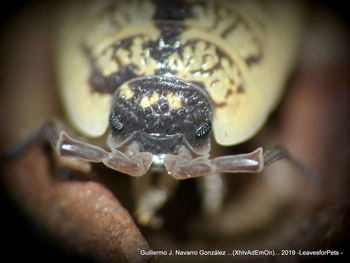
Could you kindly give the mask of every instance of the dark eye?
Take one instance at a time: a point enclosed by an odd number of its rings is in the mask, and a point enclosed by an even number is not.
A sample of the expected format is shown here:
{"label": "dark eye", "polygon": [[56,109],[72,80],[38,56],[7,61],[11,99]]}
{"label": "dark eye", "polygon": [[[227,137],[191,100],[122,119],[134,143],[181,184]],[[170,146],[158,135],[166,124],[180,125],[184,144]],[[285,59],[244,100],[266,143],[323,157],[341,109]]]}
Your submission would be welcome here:
{"label": "dark eye", "polygon": [[117,132],[122,130],[123,126],[123,125],[119,120],[114,112],[112,112],[109,117],[109,122],[111,127],[114,131],[118,131]]}
{"label": "dark eye", "polygon": [[211,121],[207,121],[201,124],[201,125],[195,132],[196,137],[201,138],[206,136],[211,132],[211,128],[212,126]]}

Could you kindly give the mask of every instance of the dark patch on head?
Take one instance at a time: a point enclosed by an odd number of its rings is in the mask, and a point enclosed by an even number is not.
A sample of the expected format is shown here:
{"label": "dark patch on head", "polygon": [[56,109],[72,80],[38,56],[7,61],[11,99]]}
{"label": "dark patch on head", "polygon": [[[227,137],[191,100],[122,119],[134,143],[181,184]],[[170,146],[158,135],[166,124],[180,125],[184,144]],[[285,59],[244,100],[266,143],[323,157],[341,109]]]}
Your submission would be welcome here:
{"label": "dark patch on head", "polygon": [[180,0],[159,0],[155,2],[156,6],[156,10],[154,15],[153,18],[155,20],[182,20],[193,17],[193,15],[191,11],[191,5],[188,3],[184,1]]}
{"label": "dark patch on head", "polygon": [[116,72],[106,77],[102,75],[102,73],[95,67],[92,71],[89,78],[89,82],[93,91],[102,93],[106,93],[113,94],[117,88],[125,82],[138,76],[135,73],[135,68],[133,65],[129,65],[123,68],[122,68]]}
{"label": "dark patch on head", "polygon": [[172,21],[163,21],[155,24],[159,29],[161,33],[160,38],[154,41],[149,42],[144,44],[143,48],[150,48],[150,54],[152,58],[158,61],[163,62],[172,54],[177,51],[181,48],[181,44],[179,40],[178,41],[178,36],[185,30],[185,26],[181,23],[176,22]]}
{"label": "dark patch on head", "polygon": [[[212,107],[208,97],[204,92],[187,82],[174,77],[160,76],[152,76],[135,79],[128,83],[134,95],[132,99],[128,100],[121,99],[118,90],[113,98],[111,113],[114,112],[116,117],[123,126],[122,132],[112,133],[118,141],[126,141],[132,134],[141,145],[142,150],[154,153],[167,153],[176,151],[176,147],[180,146],[181,140],[185,139],[192,148],[199,152],[207,147],[209,142],[206,133],[210,132],[212,115]],[[159,94],[159,99],[147,107],[142,107],[139,102],[145,97],[151,98],[154,93]],[[179,107],[173,107],[168,99],[169,94],[174,97],[180,99],[181,103]],[[163,147],[158,147],[160,143]]]}
{"label": "dark patch on head", "polygon": [[[98,68],[95,57],[93,55],[89,47],[83,46],[82,48],[87,58],[91,68],[91,72],[88,80],[90,84],[92,92],[95,92],[113,94],[118,87],[125,82],[129,80],[138,76],[135,74],[136,68],[134,65],[127,65],[116,72],[111,74],[108,76],[104,76],[99,68]],[[126,39],[119,42],[115,44],[115,48],[122,47],[126,47],[131,44],[130,40]]]}

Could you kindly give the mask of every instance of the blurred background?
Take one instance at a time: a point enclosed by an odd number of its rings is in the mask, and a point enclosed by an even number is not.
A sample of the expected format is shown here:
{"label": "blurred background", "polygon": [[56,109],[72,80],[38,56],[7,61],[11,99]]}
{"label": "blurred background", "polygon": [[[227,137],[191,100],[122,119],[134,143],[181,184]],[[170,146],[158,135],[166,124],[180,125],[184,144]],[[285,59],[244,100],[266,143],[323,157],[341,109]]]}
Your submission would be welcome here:
{"label": "blurred background", "polygon": [[[25,259],[40,262],[85,262],[92,260],[103,262],[119,262],[153,260],[132,255],[135,247],[157,250],[179,249],[184,250],[280,249],[329,250],[349,251],[350,244],[350,67],[349,10],[342,1],[306,1],[311,6],[305,39],[299,62],[288,84],[285,96],[267,124],[252,141],[224,150],[226,154],[250,151],[258,146],[268,147],[278,143],[285,145],[291,153],[323,178],[323,183],[319,184],[306,179],[288,161],[281,161],[269,167],[261,176],[241,174],[224,176],[227,194],[223,211],[216,217],[208,219],[202,216],[200,210],[200,200],[195,179],[181,183],[174,196],[160,212],[165,224],[158,230],[135,226],[131,218],[133,203],[129,189],[132,178],[113,172],[101,165],[95,165],[92,173],[86,176],[75,172],[68,172],[52,164],[49,147],[39,145],[32,148],[20,158],[1,167],[0,194],[1,220],[1,257],[8,258],[13,262]],[[46,120],[53,117],[64,118],[57,94],[57,80],[55,76],[54,37],[54,27],[55,5],[46,1],[17,1],[8,2],[0,10],[0,153],[34,132]],[[246,257],[234,258],[235,262],[287,262],[327,262],[331,257],[299,257],[291,256],[280,258],[263,257],[259,258]],[[233,258],[221,257],[181,257],[182,262],[233,262]],[[160,257],[161,262],[177,262],[180,257]],[[129,236],[123,245],[120,237]]]}

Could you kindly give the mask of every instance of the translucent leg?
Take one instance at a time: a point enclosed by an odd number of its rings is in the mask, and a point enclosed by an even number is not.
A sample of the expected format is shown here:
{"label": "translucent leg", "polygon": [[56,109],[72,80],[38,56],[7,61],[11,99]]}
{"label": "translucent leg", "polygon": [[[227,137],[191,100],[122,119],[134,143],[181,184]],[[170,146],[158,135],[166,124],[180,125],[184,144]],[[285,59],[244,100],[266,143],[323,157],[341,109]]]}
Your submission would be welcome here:
{"label": "translucent leg", "polygon": [[301,162],[289,154],[287,150],[282,146],[278,145],[268,150],[264,153],[264,165],[265,167],[281,159],[286,159],[290,161],[303,175],[313,181],[313,182],[320,183],[322,182],[322,178],[317,174],[307,167]]}
{"label": "translucent leg", "polygon": [[264,161],[261,147],[253,152],[246,154],[234,155],[219,157],[212,159],[208,159],[208,156],[202,156],[191,160],[185,159],[179,155],[166,155],[165,159],[164,164],[168,172],[172,176],[177,179],[184,179],[203,176],[215,173],[223,173],[221,172],[230,173],[258,173],[263,169],[264,165]]}
{"label": "translucent leg", "polygon": [[225,193],[225,187],[222,176],[218,173],[214,173],[207,176],[202,177],[199,185],[199,189],[201,194],[202,200],[202,205],[204,213],[209,216],[216,215],[220,210],[222,206]]}
{"label": "translucent leg", "polygon": [[162,208],[169,198],[173,193],[176,188],[178,181],[169,176],[165,173],[157,174],[150,172],[150,173],[142,177],[136,179],[132,181],[133,185],[133,192],[134,198],[136,202],[135,207],[135,215],[137,220],[139,224],[152,227],[154,228],[158,228],[162,226],[162,219],[156,216],[157,211]]}
{"label": "translucent leg", "polygon": [[31,145],[40,141],[48,140],[51,144],[59,157],[63,157],[66,164],[70,164],[69,159],[71,159],[72,166],[77,166],[77,161],[94,162],[102,162],[110,168],[132,176],[142,176],[147,172],[152,163],[152,154],[144,152],[137,153],[130,157],[115,149],[110,152],[108,152],[102,148],[97,146],[71,138],[63,129],[63,126],[56,122],[48,122],[35,134],[9,152],[8,156],[14,157],[25,150]]}

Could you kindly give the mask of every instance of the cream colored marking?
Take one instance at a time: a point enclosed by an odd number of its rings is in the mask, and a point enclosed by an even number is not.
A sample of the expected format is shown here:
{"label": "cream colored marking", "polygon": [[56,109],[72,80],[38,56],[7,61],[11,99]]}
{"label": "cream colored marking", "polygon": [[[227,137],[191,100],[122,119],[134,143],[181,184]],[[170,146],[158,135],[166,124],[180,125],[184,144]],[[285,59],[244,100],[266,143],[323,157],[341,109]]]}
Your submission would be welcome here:
{"label": "cream colored marking", "polygon": [[[202,81],[215,105],[224,105],[215,108],[213,128],[216,141],[223,145],[233,145],[248,139],[258,131],[278,101],[283,89],[283,84],[294,61],[303,27],[303,8],[299,6],[301,1],[275,0],[263,1],[269,7],[264,9],[258,0],[244,1],[215,1],[209,0],[199,4],[193,3],[193,18],[183,21],[188,27],[179,38],[183,46],[183,59],[174,52],[165,63],[176,72],[176,77],[189,81]],[[129,0],[127,1],[118,1],[114,4],[110,1],[94,1],[95,4],[74,5],[70,3],[62,20],[63,24],[59,46],[61,63],[60,68],[61,93],[69,116],[73,124],[81,133],[93,137],[101,136],[108,128],[108,114],[111,98],[109,94],[92,93],[87,81],[91,70],[81,49],[82,42],[91,48],[91,52],[101,65],[103,74],[107,74],[127,63],[135,63],[138,68],[135,74],[148,76],[153,75],[162,65],[150,56],[150,49],[144,49],[144,43],[158,39],[160,33],[153,20],[155,5],[151,0]],[[117,59],[108,61],[108,49],[120,40],[134,38],[129,49],[121,50]],[[257,54],[263,54],[263,59],[249,67],[246,62],[247,58],[256,57]],[[216,46],[226,53],[233,63],[216,53]],[[234,92],[241,86],[245,88],[243,93]],[[228,100],[226,95],[229,89],[234,91]]]}
{"label": "cream colored marking", "polygon": [[154,91],[151,96],[152,97],[148,97],[146,96],[142,97],[142,98],[139,104],[142,108],[146,108],[149,107],[158,102],[159,98],[159,93],[155,91]]}
{"label": "cream colored marking", "polygon": [[166,97],[168,101],[169,105],[169,107],[173,109],[177,109],[182,107],[181,99],[176,95],[173,94],[173,92],[171,92],[167,94]]}
{"label": "cream colored marking", "polygon": [[134,92],[133,92],[128,84],[123,84],[125,85],[122,85],[120,93],[121,98],[128,100],[132,98],[134,96]]}
{"label": "cream colored marking", "polygon": [[[188,81],[198,81],[204,83],[205,87],[214,103],[215,104],[220,104],[225,103],[227,99],[226,95],[229,89],[236,91],[240,85],[244,86],[242,75],[240,72],[240,68],[234,59],[234,57],[222,43],[220,43],[220,38],[216,38],[215,35],[208,33],[196,28],[191,28],[181,35],[181,41],[184,47],[181,57],[177,52],[173,54],[168,58],[170,70],[177,71],[175,75],[178,77]],[[223,57],[218,51],[219,47],[223,53],[226,53],[227,57]],[[228,58],[229,57],[233,60],[231,65]],[[238,97],[243,94],[235,95]]]}
{"label": "cream colored marking", "polygon": [[101,68],[101,72],[103,76],[108,76],[113,73],[117,71],[119,68],[118,64],[113,60],[110,59],[112,55],[113,49],[111,48],[109,48],[98,57],[97,61],[97,65],[100,70]]}
{"label": "cream colored marking", "polygon": [[[205,5],[198,4],[193,7],[193,11],[196,17],[185,20],[187,24],[200,28],[204,28],[210,32],[219,36],[224,36],[225,40],[232,44],[231,48],[236,50],[242,59],[247,59],[252,56],[259,56],[261,51],[258,41],[263,40],[264,34],[261,34],[261,24],[266,16],[264,17],[259,8],[259,4],[251,0],[246,3],[233,3],[229,1],[214,1],[211,3],[205,1]],[[259,24],[259,28],[256,30]],[[214,9],[216,13],[213,12]]]}
{"label": "cream colored marking", "polygon": [[[159,30],[152,24],[144,25],[129,29],[128,32],[120,32],[113,38],[106,39],[104,43],[97,48],[94,55],[97,61],[97,65],[101,68],[104,76],[107,76],[114,72],[116,72],[121,68],[130,65],[136,65],[135,74],[141,76],[149,76],[154,75],[156,70],[163,66],[159,62],[153,59],[150,54],[150,49],[145,49],[144,44],[148,42],[153,41],[158,38],[160,34]],[[127,48],[120,47],[116,49],[114,45],[115,42],[124,39],[129,39],[131,42],[129,47]],[[106,49],[101,49],[102,45]]]}
{"label": "cream colored marking", "polygon": [[155,91],[151,94],[153,95],[150,97],[150,101],[151,105],[157,102],[158,102],[159,98],[159,93]]}
{"label": "cream colored marking", "polygon": [[[108,59],[109,55],[106,49],[110,47],[117,41],[138,34],[146,34],[153,40],[157,39],[160,31],[150,26],[153,22],[153,17],[155,10],[154,2],[147,0],[140,1],[136,0],[129,0],[127,1],[67,1],[66,5],[63,5],[59,23],[60,25],[57,42],[58,51],[60,91],[67,115],[75,129],[82,134],[88,137],[99,137],[103,135],[107,129],[108,125],[108,116],[112,98],[110,94],[100,94],[92,91],[88,81],[91,68],[87,60],[86,56],[82,51],[82,43],[90,48],[94,58],[101,60],[96,62],[100,66],[102,74],[107,75],[114,71],[119,69],[117,64],[112,60]],[[99,58],[102,54],[105,54],[105,59]]]}
{"label": "cream colored marking", "polygon": [[[189,27],[181,36],[181,42],[201,40],[209,42],[223,50],[233,62],[233,67],[225,57],[216,66],[214,72],[208,76],[204,74],[198,74],[195,63],[172,63],[172,66],[177,65],[181,68],[178,73],[177,77],[194,78],[201,78],[214,104],[225,103],[215,108],[213,126],[216,142],[222,145],[233,145],[244,141],[252,137],[264,123],[278,101],[283,90],[285,80],[295,59],[299,41],[302,34],[303,15],[304,11],[301,1],[285,0],[272,0],[263,2],[269,6],[265,9],[258,0],[244,1],[208,1],[198,4],[194,4],[192,11],[195,16],[184,21]],[[248,66],[247,61],[252,58],[261,58],[258,62]],[[228,88],[232,89],[234,95],[226,98]],[[198,47],[191,51],[198,60]],[[244,93],[235,92],[241,85],[244,89]],[[179,59],[174,56],[170,58],[175,61]]]}
{"label": "cream colored marking", "polygon": [[[124,37],[134,35],[134,32],[151,34],[153,30],[150,28],[142,28],[146,25],[153,22],[153,17],[155,10],[155,6],[153,2],[148,0],[138,1],[140,0],[129,0],[127,1],[91,1],[92,5],[88,6],[88,2],[84,7],[80,7],[80,12],[74,11],[75,19],[82,17],[75,13],[80,13],[84,14],[86,21],[92,21],[86,38],[87,44],[92,47],[96,48],[96,52],[99,53],[104,49],[112,44],[116,40],[126,38]],[[74,21],[77,23],[81,23],[83,21]]]}

